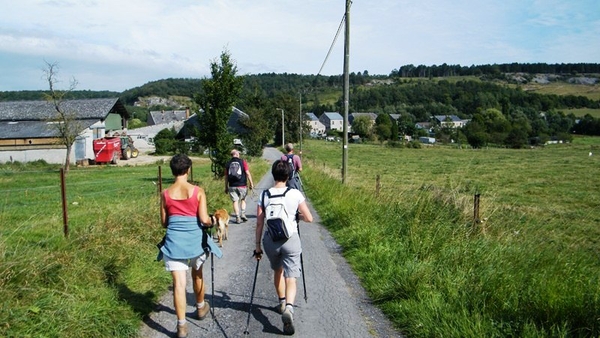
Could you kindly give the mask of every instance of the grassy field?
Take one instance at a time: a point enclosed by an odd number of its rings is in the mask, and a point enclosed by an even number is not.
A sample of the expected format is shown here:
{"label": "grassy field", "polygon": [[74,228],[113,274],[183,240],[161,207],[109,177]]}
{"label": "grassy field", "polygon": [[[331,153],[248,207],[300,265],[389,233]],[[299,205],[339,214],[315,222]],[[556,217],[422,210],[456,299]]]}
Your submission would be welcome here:
{"label": "grassy field", "polygon": [[[600,195],[600,138],[576,138],[573,143],[526,150],[490,149],[471,150],[438,146],[419,149],[395,148],[365,144],[349,144],[347,184],[341,184],[341,143],[307,140],[303,146],[305,166],[303,178],[307,194],[375,303],[403,333],[410,337],[594,337],[600,335]],[[59,173],[57,169],[34,165],[0,165],[0,181],[3,187],[0,209],[0,277],[0,337],[82,337],[135,336],[142,318],[152,311],[159,296],[167,292],[171,278],[155,260],[156,244],[164,232],[159,225],[157,173],[161,165],[164,187],[172,181],[167,164],[139,167],[99,167],[73,169],[66,178],[70,237],[63,236]],[[213,181],[206,158],[194,160],[194,180],[206,189],[210,209],[231,204],[222,190],[222,181]],[[260,178],[270,167],[262,160],[251,161],[253,175]],[[480,194],[482,223],[474,223],[473,195]]]}
{"label": "grassy field", "polygon": [[[303,152],[306,163],[303,178],[307,192],[326,226],[331,230],[371,297],[400,330],[410,337],[564,337],[571,336],[594,337],[600,335],[600,195],[600,138],[576,138],[574,143],[527,150],[487,149],[476,150],[439,147],[416,149],[383,147],[378,145],[349,144],[346,184],[341,184],[341,145],[319,141],[306,141]],[[483,223],[474,223],[474,194],[480,194],[480,215]]]}
{"label": "grassy field", "polygon": [[540,94],[570,95],[580,96],[584,96],[590,99],[595,100],[600,100],[600,84],[593,85],[573,84],[562,82],[552,82],[547,84],[541,84],[531,83],[523,86],[524,90],[534,92]]}
{"label": "grassy field", "polygon": [[564,113],[567,114],[573,113],[575,116],[579,117],[583,117],[588,114],[597,119],[600,118],[600,109],[599,109],[580,108],[582,109],[570,109],[564,110]]}
{"label": "grassy field", "polygon": [[[154,261],[157,251],[155,245],[165,232],[160,225],[158,187],[158,166],[162,169],[163,189],[173,181],[167,162],[148,166],[130,167],[101,166],[71,169],[66,178],[66,191],[68,210],[68,238],[63,235],[60,180],[58,168],[41,165],[0,164],[0,183],[2,187],[0,207],[0,296],[2,303],[0,310],[0,337],[129,337],[137,334],[142,319],[154,309],[157,299],[167,291],[171,281],[170,275],[165,273],[163,264]],[[194,159],[193,179],[206,189],[209,210],[230,205],[229,197],[222,192],[224,182],[213,179],[208,160],[204,158]],[[251,161],[253,175],[260,177],[268,170],[268,164],[260,160]]]}

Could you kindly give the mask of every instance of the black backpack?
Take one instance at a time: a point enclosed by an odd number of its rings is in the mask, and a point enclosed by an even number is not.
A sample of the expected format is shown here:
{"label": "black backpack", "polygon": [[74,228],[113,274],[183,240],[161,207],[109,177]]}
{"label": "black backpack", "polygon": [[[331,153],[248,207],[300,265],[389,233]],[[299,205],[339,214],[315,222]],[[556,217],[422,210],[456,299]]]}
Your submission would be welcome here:
{"label": "black backpack", "polygon": [[287,162],[290,168],[290,173],[288,179],[289,180],[291,180],[294,176],[296,172],[294,163],[293,158],[294,155],[292,154],[288,154],[286,155],[287,159]]}
{"label": "black backpack", "polygon": [[240,181],[242,178],[243,169],[242,166],[241,161],[233,160],[229,163],[228,172],[228,181],[232,183]]}

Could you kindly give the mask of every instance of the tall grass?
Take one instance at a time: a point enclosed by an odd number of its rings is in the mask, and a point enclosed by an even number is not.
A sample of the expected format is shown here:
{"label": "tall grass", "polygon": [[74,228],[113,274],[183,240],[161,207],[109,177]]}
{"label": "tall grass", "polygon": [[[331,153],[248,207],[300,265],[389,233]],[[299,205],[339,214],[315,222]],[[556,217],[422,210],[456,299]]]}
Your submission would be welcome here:
{"label": "tall grass", "polygon": [[[495,149],[476,151],[437,147],[425,149],[391,149],[370,145],[350,145],[347,184],[340,184],[341,147],[329,143],[312,141],[305,146],[305,167],[303,178],[308,194],[326,225],[344,249],[344,253],[374,301],[401,331],[412,337],[598,336],[600,332],[600,250],[598,245],[600,213],[598,159],[588,156],[589,145],[563,145],[552,148],[522,151]],[[486,221],[482,224],[473,223],[473,196],[476,192],[482,195],[481,215]],[[381,187],[377,196],[375,186],[375,175],[380,175]]]}
{"label": "tall grass", "polygon": [[[48,166],[0,165],[0,181],[4,187],[0,196],[0,307],[0,337],[119,337],[136,336],[142,319],[154,309],[157,299],[167,291],[172,279],[163,266],[155,261],[157,251],[155,245],[164,233],[159,221],[158,165],[162,166],[164,188],[173,181],[167,163],[157,163],[156,165],[137,167],[117,167],[103,166],[71,169],[66,178],[69,225],[69,237],[63,235],[60,186],[60,177],[57,168]],[[223,194],[223,182],[212,178],[209,162],[205,159],[194,159],[194,179],[206,190],[209,210],[224,207],[231,209],[227,194]],[[266,171],[267,165],[261,161],[253,161],[254,175],[260,175]]]}

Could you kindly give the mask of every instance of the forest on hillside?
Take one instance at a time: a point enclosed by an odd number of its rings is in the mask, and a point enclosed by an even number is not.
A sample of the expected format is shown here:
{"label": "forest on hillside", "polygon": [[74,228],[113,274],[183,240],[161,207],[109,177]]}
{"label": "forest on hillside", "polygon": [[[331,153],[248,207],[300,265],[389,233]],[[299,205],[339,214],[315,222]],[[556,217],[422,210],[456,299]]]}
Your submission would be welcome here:
{"label": "forest on hillside", "polygon": [[[494,145],[518,148],[555,139],[568,140],[571,134],[600,135],[600,122],[590,115],[580,118],[564,112],[575,108],[600,109],[600,100],[594,100],[582,95],[539,94],[523,90],[521,84],[539,73],[554,74],[553,81],[566,81],[575,77],[585,77],[595,83],[581,88],[597,87],[600,76],[600,64],[521,64],[514,63],[464,67],[459,65],[423,66],[405,65],[387,75],[371,75],[366,71],[349,74],[350,92],[349,112],[372,112],[380,115],[399,114],[398,122],[389,126],[386,119],[379,119],[374,129],[362,136],[370,139],[398,141],[400,135],[418,136],[414,126],[418,122],[434,122],[433,115],[454,115],[471,122],[459,132],[434,128],[431,133],[444,142],[467,142],[472,146]],[[300,108],[304,112],[312,112],[319,116],[324,112],[333,111],[342,112],[342,75],[334,76],[265,73],[267,74],[243,75],[243,91],[234,105],[252,117],[264,118],[276,139],[281,126],[277,109],[286,111],[285,130],[292,138],[298,134]],[[153,106],[141,108],[133,106],[140,98],[154,96],[166,98],[177,97],[191,98],[188,103],[195,112],[193,98],[202,93],[203,79],[180,79],[170,78],[148,83],[121,93],[84,91],[73,91],[73,98],[86,98],[119,96],[130,110],[134,110],[139,123],[143,124],[148,111],[159,110],[181,109],[181,106]],[[44,91],[22,91],[18,92],[0,92],[0,100],[41,99]],[[514,73],[525,73],[517,82]]]}

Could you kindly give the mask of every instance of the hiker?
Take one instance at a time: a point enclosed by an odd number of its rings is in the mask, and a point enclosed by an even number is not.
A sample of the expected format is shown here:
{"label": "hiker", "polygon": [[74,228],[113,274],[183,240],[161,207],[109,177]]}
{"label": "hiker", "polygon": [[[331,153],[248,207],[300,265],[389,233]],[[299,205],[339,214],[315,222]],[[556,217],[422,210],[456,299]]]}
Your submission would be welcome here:
{"label": "hiker", "polygon": [[205,286],[202,269],[210,250],[205,243],[210,242],[214,244],[202,227],[212,227],[215,223],[215,218],[207,213],[206,195],[202,188],[188,182],[188,176],[192,163],[191,159],[182,153],[171,157],[170,166],[175,182],[161,193],[161,216],[162,226],[167,229],[163,244],[159,253],[159,260],[164,258],[166,270],[171,272],[173,280],[173,296],[175,311],[177,318],[177,337],[187,337],[186,305],[186,276],[190,266],[192,267],[191,273],[196,302],[197,313],[198,319],[204,319],[209,312],[210,306],[204,295]]}
{"label": "hiker", "polygon": [[[260,195],[257,210],[257,223],[255,235],[256,243],[255,256],[258,261],[262,258],[261,239],[266,254],[269,260],[271,268],[274,272],[274,286],[279,299],[279,303],[276,308],[278,312],[282,314],[283,328],[284,333],[289,335],[294,334],[295,330],[293,323],[294,305],[297,290],[296,279],[301,276],[301,255],[302,251],[298,228],[297,218],[307,222],[312,222],[313,218],[308,207],[304,196],[299,190],[287,187],[286,183],[291,172],[287,162],[282,160],[278,160],[273,163],[271,172],[275,181],[275,185]],[[265,210],[275,210],[269,208],[276,200],[283,204],[283,211],[288,215],[284,222],[288,225],[283,229],[286,235],[283,239],[274,239],[275,235],[271,228],[270,218],[274,212],[265,213]]]}
{"label": "hiker", "polygon": [[292,143],[287,143],[284,147],[287,153],[281,156],[281,160],[287,162],[291,169],[290,175],[287,182],[288,187],[297,189],[302,191],[302,188],[299,174],[302,170],[302,165],[301,160],[299,156],[294,154],[294,147]]}
{"label": "hiker", "polygon": [[236,219],[236,223],[246,222],[248,220],[245,213],[246,205],[246,199],[248,191],[248,183],[251,190],[252,190],[254,186],[248,164],[245,159],[241,159],[239,151],[234,148],[231,152],[232,159],[226,164],[225,173],[225,193],[228,193],[233,203],[233,208]]}

